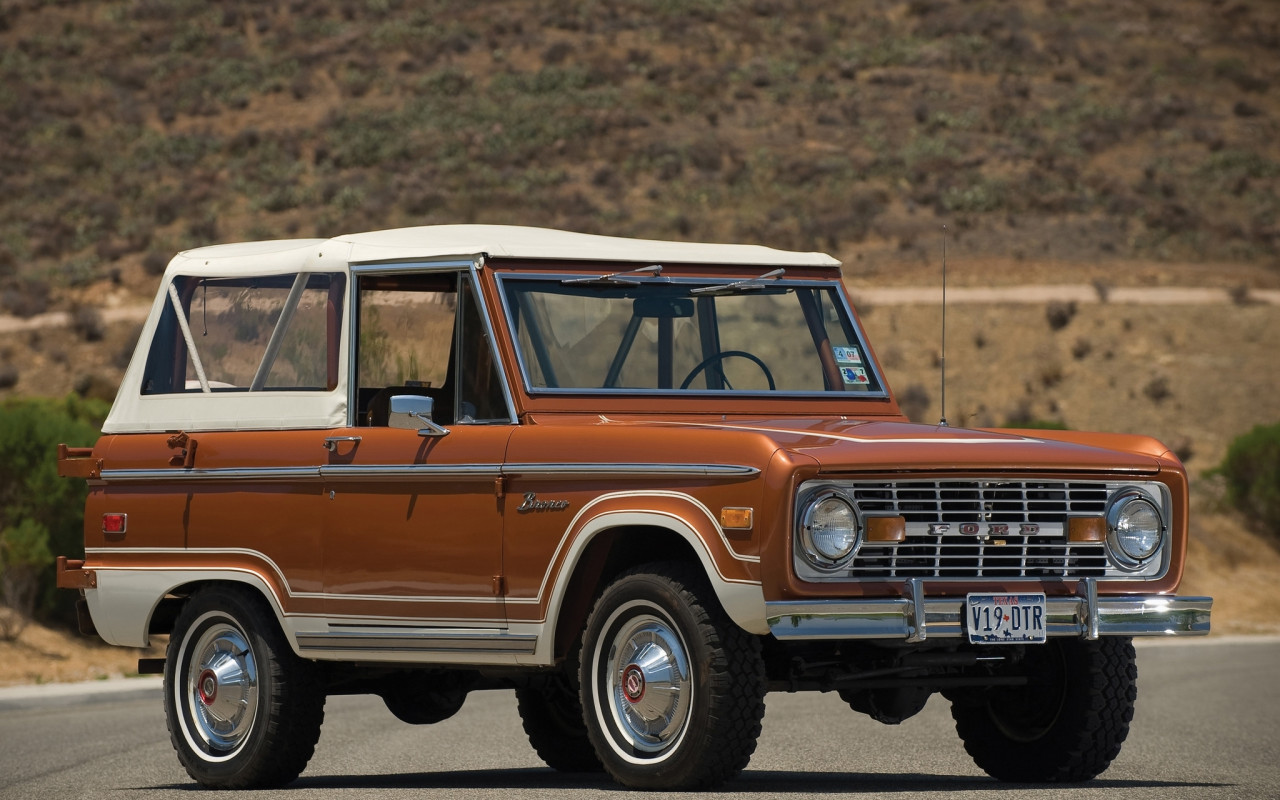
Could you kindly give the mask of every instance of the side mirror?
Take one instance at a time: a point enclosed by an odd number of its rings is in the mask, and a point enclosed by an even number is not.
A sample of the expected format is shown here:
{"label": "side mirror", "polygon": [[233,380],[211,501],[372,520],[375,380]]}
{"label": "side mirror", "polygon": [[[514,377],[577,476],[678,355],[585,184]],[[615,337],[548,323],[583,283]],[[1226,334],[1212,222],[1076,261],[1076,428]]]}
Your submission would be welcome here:
{"label": "side mirror", "polygon": [[446,436],[450,431],[434,422],[432,418],[434,403],[434,398],[416,395],[393,395],[389,402],[388,427],[400,429],[416,430],[420,436]]}

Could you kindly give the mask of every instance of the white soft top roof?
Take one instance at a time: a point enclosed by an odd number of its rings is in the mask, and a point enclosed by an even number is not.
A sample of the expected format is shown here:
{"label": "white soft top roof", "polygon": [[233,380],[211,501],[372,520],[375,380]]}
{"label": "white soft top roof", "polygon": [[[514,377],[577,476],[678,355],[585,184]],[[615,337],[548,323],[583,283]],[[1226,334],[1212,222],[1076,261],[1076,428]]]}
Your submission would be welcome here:
{"label": "white soft top roof", "polygon": [[[345,271],[348,265],[413,261],[472,260],[479,256],[572,261],[710,264],[753,266],[801,266],[837,268],[840,262],[825,254],[782,251],[756,245],[704,244],[620,238],[526,227],[491,225],[449,225],[409,228],[347,235],[329,239],[278,240],[208,246],[179,253],[170,263],[110,413],[104,425],[104,433],[153,431],[309,428],[332,428],[347,424],[347,369],[340,369],[337,387],[325,392],[260,391],[221,393],[182,393],[142,395],[141,386],[150,341],[170,300],[166,290],[175,275],[226,277]],[[349,355],[349,336],[343,333],[340,351],[344,365]]]}
{"label": "white soft top roof", "polygon": [[343,235],[328,240],[316,239],[285,240],[218,245],[183,252],[170,263],[170,273],[231,275],[243,272],[267,274],[277,262],[281,272],[297,271],[300,258],[310,260],[304,252],[325,262],[367,263],[417,259],[471,258],[483,254],[493,257],[566,260],[780,266],[838,267],[841,263],[825,253],[784,251],[757,245],[692,243],[624,238],[529,227],[497,225],[437,225]]}

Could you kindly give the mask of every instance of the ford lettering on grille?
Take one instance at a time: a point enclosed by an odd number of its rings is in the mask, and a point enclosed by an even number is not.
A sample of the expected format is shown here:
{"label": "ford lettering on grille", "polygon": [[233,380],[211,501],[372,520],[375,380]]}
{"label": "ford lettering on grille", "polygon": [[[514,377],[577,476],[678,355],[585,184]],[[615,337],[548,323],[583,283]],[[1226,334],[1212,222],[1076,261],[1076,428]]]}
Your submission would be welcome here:
{"label": "ford lettering on grille", "polygon": [[929,523],[928,534],[932,536],[942,536],[954,531],[962,535],[986,538],[993,537],[1006,537],[1012,534],[1022,536],[1061,535],[1061,526],[1057,526],[1057,532],[1052,531],[1055,526],[1045,526],[1039,523],[1022,523],[1012,526],[1008,523],[989,523],[968,522],[959,524],[947,523]]}

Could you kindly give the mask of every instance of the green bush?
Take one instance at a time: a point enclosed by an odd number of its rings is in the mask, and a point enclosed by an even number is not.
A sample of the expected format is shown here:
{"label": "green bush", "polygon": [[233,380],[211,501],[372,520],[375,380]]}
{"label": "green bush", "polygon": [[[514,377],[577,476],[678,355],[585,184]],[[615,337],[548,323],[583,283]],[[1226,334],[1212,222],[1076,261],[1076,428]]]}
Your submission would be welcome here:
{"label": "green bush", "polygon": [[1244,515],[1252,525],[1265,532],[1280,534],[1280,422],[1268,426],[1258,425],[1232,442],[1222,463],[1214,472],[1225,479],[1228,501]]}
{"label": "green bush", "polygon": [[80,447],[94,444],[109,406],[99,400],[83,399],[73,395],[61,400],[27,398],[10,400],[0,405],[0,574],[1,582],[13,593],[25,596],[6,598],[10,606],[26,605],[45,617],[69,617],[74,596],[56,591],[53,556],[83,557],[83,511],[86,492],[85,480],[57,477],[56,448],[59,443]]}

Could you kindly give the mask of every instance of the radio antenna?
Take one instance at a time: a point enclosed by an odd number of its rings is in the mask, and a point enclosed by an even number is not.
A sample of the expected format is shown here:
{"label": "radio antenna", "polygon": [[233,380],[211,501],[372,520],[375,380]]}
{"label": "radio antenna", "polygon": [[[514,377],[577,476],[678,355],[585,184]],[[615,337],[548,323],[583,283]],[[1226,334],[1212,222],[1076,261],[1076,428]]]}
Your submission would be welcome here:
{"label": "radio antenna", "polygon": [[940,359],[941,377],[941,415],[939,427],[948,427],[946,415],[946,313],[947,306],[946,299],[947,276],[946,269],[946,240],[947,228],[945,223],[942,227],[942,305],[941,328],[941,355]]}

